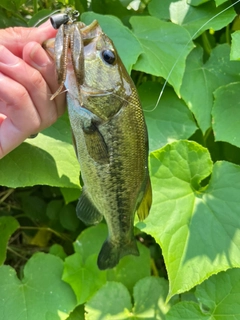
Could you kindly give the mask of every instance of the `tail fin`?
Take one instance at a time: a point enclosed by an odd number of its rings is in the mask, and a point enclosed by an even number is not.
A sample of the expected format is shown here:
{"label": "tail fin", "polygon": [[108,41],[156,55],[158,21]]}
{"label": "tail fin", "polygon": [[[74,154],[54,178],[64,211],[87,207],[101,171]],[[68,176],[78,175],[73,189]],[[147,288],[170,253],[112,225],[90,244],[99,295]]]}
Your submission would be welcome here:
{"label": "tail fin", "polygon": [[109,239],[107,239],[104,243],[99,254],[97,263],[100,270],[104,270],[106,269],[115,267],[118,263],[121,258],[125,256],[130,254],[132,255],[139,256],[139,252],[136,241],[134,238],[130,243],[123,245],[121,243],[117,243],[117,244],[113,242]]}

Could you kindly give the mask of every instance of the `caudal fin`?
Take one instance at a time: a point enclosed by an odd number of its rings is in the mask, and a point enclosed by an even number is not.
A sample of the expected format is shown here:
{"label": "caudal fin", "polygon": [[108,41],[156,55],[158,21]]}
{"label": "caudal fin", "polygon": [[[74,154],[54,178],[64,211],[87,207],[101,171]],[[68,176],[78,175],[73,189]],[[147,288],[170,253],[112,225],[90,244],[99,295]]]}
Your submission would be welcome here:
{"label": "caudal fin", "polygon": [[139,251],[136,242],[135,238],[129,243],[125,245],[118,244],[111,242],[108,238],[104,243],[99,254],[97,263],[100,270],[103,270],[115,267],[118,263],[121,258],[125,256],[130,254],[132,255],[139,256]]}

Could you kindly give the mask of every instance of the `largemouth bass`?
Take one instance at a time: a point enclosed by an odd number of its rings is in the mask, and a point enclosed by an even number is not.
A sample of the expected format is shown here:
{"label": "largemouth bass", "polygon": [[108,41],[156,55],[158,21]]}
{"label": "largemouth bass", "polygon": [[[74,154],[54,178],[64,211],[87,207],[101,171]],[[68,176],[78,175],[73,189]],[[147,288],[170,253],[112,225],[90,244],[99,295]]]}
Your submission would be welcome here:
{"label": "largemouth bass", "polygon": [[80,165],[82,179],[84,183],[81,196],[77,206],[77,215],[86,225],[98,224],[104,216],[108,227],[108,238],[104,243],[98,257],[98,267],[102,270],[116,266],[121,258],[128,254],[139,255],[138,249],[134,235],[134,218],[136,211],[141,221],[147,216],[151,207],[152,195],[148,169],[148,136],[142,109],[134,83],[128,74],[112,42],[103,32],[97,21],[93,21],[88,27],[81,22],[76,22],[61,26],[56,37],[54,46],[52,41],[46,41],[45,48],[55,58],[59,81],[64,83],[67,90],[67,102],[75,149]]}

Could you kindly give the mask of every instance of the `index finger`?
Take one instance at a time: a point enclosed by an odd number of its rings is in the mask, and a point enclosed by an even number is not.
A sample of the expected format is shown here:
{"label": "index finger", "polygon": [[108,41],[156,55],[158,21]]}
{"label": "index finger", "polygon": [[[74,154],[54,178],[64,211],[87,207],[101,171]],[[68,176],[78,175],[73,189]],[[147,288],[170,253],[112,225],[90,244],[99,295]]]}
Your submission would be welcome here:
{"label": "index finger", "polygon": [[37,42],[41,44],[47,39],[55,37],[57,31],[52,26],[50,20],[47,21],[39,27],[37,28],[15,27],[0,30],[0,44],[4,46],[9,50],[15,55],[22,58],[22,52],[23,48],[28,42],[33,41]]}

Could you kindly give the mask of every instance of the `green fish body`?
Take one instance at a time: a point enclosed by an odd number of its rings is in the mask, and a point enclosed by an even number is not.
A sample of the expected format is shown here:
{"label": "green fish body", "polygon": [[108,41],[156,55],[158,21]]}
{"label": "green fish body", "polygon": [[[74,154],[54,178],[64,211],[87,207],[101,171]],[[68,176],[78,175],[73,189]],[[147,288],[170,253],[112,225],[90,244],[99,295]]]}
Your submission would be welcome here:
{"label": "green fish body", "polygon": [[[86,225],[98,224],[104,216],[108,227],[108,238],[104,243],[98,257],[98,267],[102,270],[116,266],[122,257],[129,254],[139,255],[139,253],[134,235],[134,218],[136,211],[141,221],[148,215],[151,205],[152,196],[148,168],[148,136],[142,109],[135,86],[122,63],[112,42],[102,31],[99,25],[95,22],[94,26],[90,36],[83,32],[83,47],[81,47],[84,57],[81,68],[84,73],[80,80],[73,62],[69,61],[67,67],[66,79],[64,83],[67,90],[67,104],[76,152],[80,165],[82,179],[84,183],[82,193],[77,206],[77,215]],[[82,40],[73,38],[72,42]]]}

